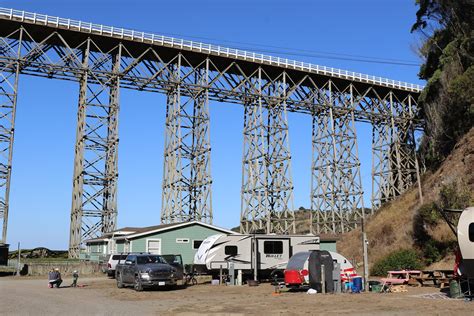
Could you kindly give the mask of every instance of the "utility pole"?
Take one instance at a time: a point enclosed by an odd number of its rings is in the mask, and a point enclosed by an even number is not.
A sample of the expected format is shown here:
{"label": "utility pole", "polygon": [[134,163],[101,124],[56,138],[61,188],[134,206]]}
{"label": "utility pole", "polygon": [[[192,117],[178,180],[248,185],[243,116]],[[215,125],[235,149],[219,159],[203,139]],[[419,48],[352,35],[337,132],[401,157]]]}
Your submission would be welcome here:
{"label": "utility pole", "polygon": [[364,282],[364,290],[367,291],[368,289],[368,279],[369,275],[368,258],[368,242],[365,230],[365,214],[363,214],[361,220],[362,240],[363,256],[364,274],[363,272]]}
{"label": "utility pole", "polygon": [[18,242],[18,256],[16,276],[19,276],[20,274],[20,261],[21,255],[20,242]]}

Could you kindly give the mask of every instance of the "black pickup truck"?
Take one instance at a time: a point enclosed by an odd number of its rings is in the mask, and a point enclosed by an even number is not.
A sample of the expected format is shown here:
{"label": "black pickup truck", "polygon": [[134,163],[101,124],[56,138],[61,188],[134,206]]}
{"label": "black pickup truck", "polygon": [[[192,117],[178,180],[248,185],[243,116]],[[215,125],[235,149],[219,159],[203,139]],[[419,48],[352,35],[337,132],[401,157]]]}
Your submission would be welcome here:
{"label": "black pickup truck", "polygon": [[171,266],[161,255],[147,254],[129,254],[123,263],[119,262],[116,267],[116,272],[117,287],[121,288],[125,286],[133,286],[136,291],[141,291],[145,288],[168,286],[174,287],[182,281],[182,273],[175,267]]}

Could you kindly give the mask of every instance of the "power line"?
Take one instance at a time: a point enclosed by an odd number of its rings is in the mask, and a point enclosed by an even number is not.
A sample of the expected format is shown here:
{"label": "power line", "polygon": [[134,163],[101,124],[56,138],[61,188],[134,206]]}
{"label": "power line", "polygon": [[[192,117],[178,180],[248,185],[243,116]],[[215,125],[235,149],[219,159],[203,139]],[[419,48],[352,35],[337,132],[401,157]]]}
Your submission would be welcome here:
{"label": "power line", "polygon": [[[290,56],[305,57],[310,57],[324,59],[342,60],[362,62],[367,63],[386,64],[408,66],[413,66],[420,67],[419,63],[410,60],[383,58],[372,56],[357,55],[351,54],[337,53],[300,49],[295,49],[286,47],[269,45],[245,42],[225,40],[207,37],[194,36],[172,33],[168,33],[167,36],[175,36],[193,39],[198,39],[215,42],[213,44],[226,43],[244,45],[251,45],[247,47],[243,46],[233,48],[258,52],[263,53],[278,54]],[[274,48],[277,50],[267,49],[260,49],[253,46],[268,48]]]}
{"label": "power line", "polygon": [[344,60],[349,61],[353,61],[369,63],[384,64],[398,65],[407,66],[414,66],[419,67],[419,64],[406,62],[401,62],[385,60],[373,60],[357,58],[342,57],[330,56],[326,56],[322,54],[305,54],[286,52],[281,52],[269,50],[265,50],[249,48],[238,48],[241,49],[250,49],[256,52],[260,52],[274,54],[279,54],[291,56],[307,57],[311,57],[323,59]]}

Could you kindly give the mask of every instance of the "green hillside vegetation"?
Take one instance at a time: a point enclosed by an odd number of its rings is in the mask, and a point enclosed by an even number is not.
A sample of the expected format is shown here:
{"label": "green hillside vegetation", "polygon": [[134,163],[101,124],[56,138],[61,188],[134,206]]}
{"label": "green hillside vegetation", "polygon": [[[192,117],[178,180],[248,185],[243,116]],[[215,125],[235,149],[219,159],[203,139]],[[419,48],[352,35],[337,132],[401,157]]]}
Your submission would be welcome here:
{"label": "green hillside vegetation", "polygon": [[[369,219],[366,229],[369,241],[369,260],[372,265],[371,273],[375,275],[384,275],[390,269],[430,267],[451,269],[457,244],[456,238],[441,215],[441,208],[461,209],[474,204],[474,74],[474,0],[417,0],[418,9],[412,31],[421,36],[422,40],[419,52],[424,61],[418,76],[428,81],[417,102],[421,108],[419,116],[425,123],[425,130],[419,149],[419,156],[423,165],[429,170],[422,178],[422,189],[425,203],[420,206],[420,198],[415,188],[409,190],[391,202],[385,204]],[[361,264],[360,230],[355,230],[344,235],[338,245],[340,251],[348,257],[355,257]]]}
{"label": "green hillside vegetation", "polygon": [[[41,247],[31,249],[20,249],[20,255],[21,259],[59,259],[63,260],[68,258],[68,251],[60,250],[51,250],[47,248]],[[18,250],[14,251],[9,251],[9,259],[18,259]]]}
{"label": "green hillside vegetation", "polygon": [[420,78],[428,81],[419,98],[418,102],[422,109],[420,115],[426,121],[425,132],[420,148],[421,155],[428,167],[434,170],[449,154],[461,137],[469,131],[473,125],[474,117],[474,68],[473,64],[474,56],[474,0],[418,0],[419,9],[417,13],[416,21],[411,30],[422,36],[423,41],[419,52],[424,61],[419,73]]}
{"label": "green hillside vegetation", "polygon": [[[454,250],[457,244],[456,237],[442,217],[440,212],[440,208],[450,208],[461,209],[474,204],[474,149],[474,127],[470,132],[462,138],[436,171],[428,171],[422,178],[422,189],[424,202],[421,206],[416,186],[409,190],[392,201],[383,205],[367,222],[366,229],[369,245],[369,263],[373,274],[381,274],[389,268],[397,269],[400,265],[393,265],[393,258],[404,259],[400,264],[406,267],[415,266],[448,269],[452,269],[454,261]],[[349,258],[355,258],[358,266],[362,265],[361,229],[356,229],[341,236],[337,246],[339,252]],[[410,260],[415,257],[419,259],[415,261]]]}

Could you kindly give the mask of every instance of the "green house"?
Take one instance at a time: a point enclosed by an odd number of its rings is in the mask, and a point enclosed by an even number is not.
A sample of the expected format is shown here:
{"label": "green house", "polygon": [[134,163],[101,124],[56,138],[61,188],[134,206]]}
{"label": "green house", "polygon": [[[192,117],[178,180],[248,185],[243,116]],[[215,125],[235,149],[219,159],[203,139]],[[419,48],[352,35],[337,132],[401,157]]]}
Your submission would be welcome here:
{"label": "green house", "polygon": [[141,228],[131,227],[126,227],[104,235],[99,238],[91,239],[85,241],[86,247],[85,251],[81,255],[81,259],[96,261],[103,261],[108,254],[124,252],[148,252],[156,254],[181,254],[184,264],[192,264],[194,259],[194,255],[197,250],[204,239],[212,235],[219,234],[235,234],[235,232],[226,229],[196,221],[182,223],[166,224]]}
{"label": "green house", "polygon": [[[193,264],[195,254],[204,239],[212,235],[219,234],[237,234],[233,231],[196,221],[182,223],[164,224],[155,226],[143,227],[125,227],[104,235],[99,238],[90,239],[85,241],[86,249],[80,254],[80,258],[86,260],[103,262],[107,260],[109,254],[126,252],[147,252],[157,254],[181,254],[184,265]],[[336,246],[337,238],[329,235],[320,235],[320,250],[336,251]]]}

